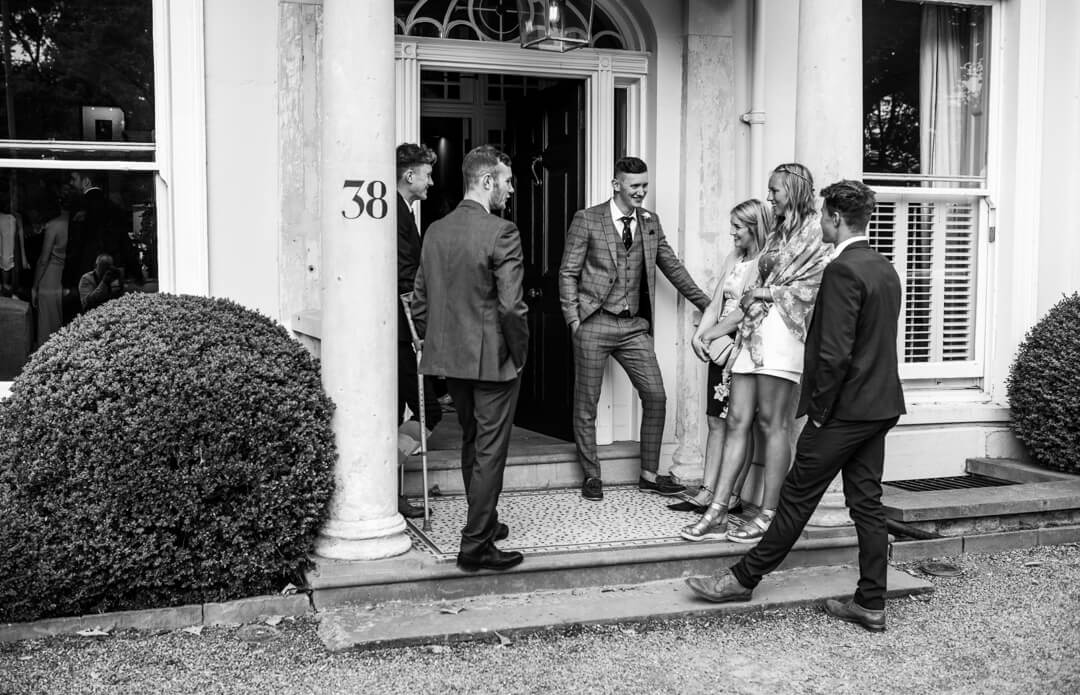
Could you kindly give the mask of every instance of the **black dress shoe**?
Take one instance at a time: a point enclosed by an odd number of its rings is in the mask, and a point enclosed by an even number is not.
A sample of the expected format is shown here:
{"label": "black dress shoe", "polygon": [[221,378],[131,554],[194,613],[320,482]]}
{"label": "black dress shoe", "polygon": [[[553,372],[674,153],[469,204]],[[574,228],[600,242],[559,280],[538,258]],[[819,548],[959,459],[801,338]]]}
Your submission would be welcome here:
{"label": "black dress shoe", "polygon": [[[409,503],[405,497],[399,495],[398,502],[398,511],[403,517],[410,518],[420,518],[424,517],[424,508],[421,506],[415,506]],[[430,509],[429,511],[429,517],[431,514]]]}
{"label": "black dress shoe", "polygon": [[498,541],[506,539],[509,535],[509,529],[507,525],[503,523],[499,522],[496,527],[496,530],[494,536],[494,540]]}
{"label": "black dress shoe", "polygon": [[585,499],[593,501],[599,501],[603,499],[603,492],[601,479],[593,477],[585,478],[582,488],[582,495]]}
{"label": "black dress shoe", "polygon": [[693,512],[699,514],[703,514],[708,510],[708,505],[699,505],[690,500],[687,500],[676,503],[667,505],[667,508],[673,511],[682,512]]}
{"label": "black dress shoe", "polygon": [[678,494],[685,491],[687,487],[675,483],[670,476],[662,475],[657,475],[655,481],[649,481],[643,477],[639,478],[638,486],[640,490],[666,496],[670,496]]}
{"label": "black dress shoe", "polygon": [[886,616],[884,610],[871,610],[863,607],[851,600],[844,602],[828,599],[824,605],[824,610],[834,617],[857,624],[872,632],[882,632],[886,630]]}
{"label": "black dress shoe", "polygon": [[504,552],[491,545],[487,550],[478,555],[466,555],[459,552],[456,565],[465,572],[473,572],[483,569],[487,569],[499,571],[511,568],[521,563],[524,557],[521,552]]}

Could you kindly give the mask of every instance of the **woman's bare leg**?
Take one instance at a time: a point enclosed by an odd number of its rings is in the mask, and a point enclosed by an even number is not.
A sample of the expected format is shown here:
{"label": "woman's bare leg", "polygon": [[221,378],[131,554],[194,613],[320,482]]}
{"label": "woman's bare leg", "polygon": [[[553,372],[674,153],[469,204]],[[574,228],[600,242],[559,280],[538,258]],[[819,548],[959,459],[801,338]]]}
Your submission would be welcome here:
{"label": "woman's bare leg", "polygon": [[724,419],[713,416],[708,416],[708,432],[706,444],[704,473],[702,486],[693,499],[694,504],[701,506],[706,506],[711,503],[720,474],[726,424]]}
{"label": "woman's bare leg", "polygon": [[791,454],[789,438],[790,420],[790,399],[795,386],[793,382],[781,378],[763,375],[757,375],[757,416],[763,433],[765,448],[764,454],[765,476],[762,509],[775,510],[778,503],[781,488],[791,462]]}

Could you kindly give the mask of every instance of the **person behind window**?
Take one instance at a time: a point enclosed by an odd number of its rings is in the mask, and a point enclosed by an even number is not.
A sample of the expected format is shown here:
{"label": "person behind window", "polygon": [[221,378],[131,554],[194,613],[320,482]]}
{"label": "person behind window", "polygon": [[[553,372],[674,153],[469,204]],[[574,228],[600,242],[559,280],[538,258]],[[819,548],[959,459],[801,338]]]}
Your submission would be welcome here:
{"label": "person behind window", "polygon": [[31,295],[31,302],[37,313],[37,333],[35,347],[40,347],[51,335],[63,325],[63,313],[62,309],[63,291],[62,277],[67,256],[70,220],[71,190],[65,187],[54,203],[58,208],[54,208],[55,214],[44,226],[42,236],[42,247],[35,266]]}
{"label": "person behind window", "polygon": [[20,216],[11,209],[9,193],[5,190],[0,192],[0,296],[12,296],[18,287],[20,271],[26,269],[25,252],[23,246],[23,229]]}
{"label": "person behind window", "polygon": [[73,232],[73,261],[77,262],[77,278],[94,269],[98,255],[104,253],[111,255],[118,267],[123,269],[125,277],[141,284],[142,276],[138,255],[130,236],[131,226],[130,217],[121,205],[108,197],[97,182],[97,173],[74,171],[70,177],[70,182],[77,192],[81,193],[83,209],[74,219],[76,228]]}
{"label": "person behind window", "polygon": [[100,254],[95,260],[95,270],[82,275],[79,282],[79,293],[80,301],[83,311],[88,311],[110,300],[120,296],[124,293],[123,276],[123,270],[115,266],[113,257],[108,254]]}

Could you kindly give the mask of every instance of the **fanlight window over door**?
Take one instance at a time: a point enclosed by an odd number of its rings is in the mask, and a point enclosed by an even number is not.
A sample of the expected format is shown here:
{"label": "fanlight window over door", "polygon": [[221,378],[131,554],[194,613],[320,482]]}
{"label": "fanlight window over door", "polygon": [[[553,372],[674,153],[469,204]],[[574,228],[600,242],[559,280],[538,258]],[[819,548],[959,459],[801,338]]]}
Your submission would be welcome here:
{"label": "fanlight window over door", "polygon": [[[504,42],[516,42],[520,40],[517,8],[514,0],[395,0],[395,34],[405,36]],[[613,20],[598,4],[594,12],[590,45],[594,48],[611,49],[634,49]]]}

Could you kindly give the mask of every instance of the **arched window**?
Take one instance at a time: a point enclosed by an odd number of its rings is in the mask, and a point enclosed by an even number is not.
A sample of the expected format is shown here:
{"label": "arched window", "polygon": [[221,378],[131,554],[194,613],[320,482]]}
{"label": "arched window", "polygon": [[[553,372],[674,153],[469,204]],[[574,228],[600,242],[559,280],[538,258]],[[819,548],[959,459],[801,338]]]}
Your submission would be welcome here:
{"label": "arched window", "polygon": [[[519,40],[518,12],[514,0],[395,0],[395,34],[406,36],[504,42],[515,42]],[[627,49],[631,47],[619,28],[607,13],[597,6],[593,18],[591,47],[607,49]]]}

